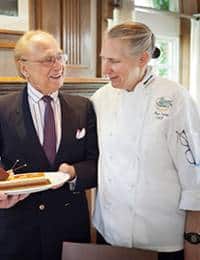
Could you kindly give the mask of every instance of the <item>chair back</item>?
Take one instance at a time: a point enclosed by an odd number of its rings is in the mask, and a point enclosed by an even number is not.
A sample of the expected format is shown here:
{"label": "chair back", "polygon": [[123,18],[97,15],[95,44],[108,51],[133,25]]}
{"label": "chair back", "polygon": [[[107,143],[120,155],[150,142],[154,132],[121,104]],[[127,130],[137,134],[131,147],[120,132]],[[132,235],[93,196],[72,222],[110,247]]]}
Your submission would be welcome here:
{"label": "chair back", "polygon": [[79,243],[63,242],[62,260],[158,260],[158,255],[156,252],[132,248],[116,247],[118,246],[101,245],[93,244]]}

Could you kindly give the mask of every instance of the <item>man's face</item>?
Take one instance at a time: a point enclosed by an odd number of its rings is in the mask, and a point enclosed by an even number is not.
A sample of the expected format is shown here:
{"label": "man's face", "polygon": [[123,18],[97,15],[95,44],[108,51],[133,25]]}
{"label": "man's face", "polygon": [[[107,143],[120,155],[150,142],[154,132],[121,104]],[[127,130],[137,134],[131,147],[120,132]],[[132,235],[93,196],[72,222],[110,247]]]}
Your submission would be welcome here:
{"label": "man's face", "polygon": [[50,94],[56,91],[63,85],[64,75],[64,65],[62,53],[56,41],[50,38],[46,38],[44,37],[36,37],[30,44],[28,49],[22,58],[21,67],[21,71],[23,75],[24,75],[28,82],[30,82],[33,87],[45,95]]}

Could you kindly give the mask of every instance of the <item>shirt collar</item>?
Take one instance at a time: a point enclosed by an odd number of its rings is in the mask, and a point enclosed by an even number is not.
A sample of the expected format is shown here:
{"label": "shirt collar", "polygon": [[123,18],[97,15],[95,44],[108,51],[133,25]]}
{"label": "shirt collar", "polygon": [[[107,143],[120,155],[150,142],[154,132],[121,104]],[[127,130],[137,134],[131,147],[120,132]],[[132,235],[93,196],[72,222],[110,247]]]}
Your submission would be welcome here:
{"label": "shirt collar", "polygon": [[[38,102],[41,100],[44,95],[36,89],[29,83],[28,82],[27,89],[28,95],[33,101],[37,103]],[[53,99],[55,103],[56,102],[58,98],[58,91],[56,91],[54,92],[50,95]]]}
{"label": "shirt collar", "polygon": [[147,68],[146,72],[142,80],[138,82],[133,90],[134,91],[129,91],[131,92],[125,91],[129,93],[133,92],[133,93],[138,90],[142,88],[140,87],[147,88],[152,82],[152,80],[153,82],[155,78],[155,74],[154,74],[152,66],[148,65]]}
{"label": "shirt collar", "polygon": [[145,89],[146,88],[152,83],[153,80],[154,82],[155,76],[155,72],[154,74],[152,66],[148,65],[147,68],[146,72],[142,80],[137,83],[135,87],[132,91],[128,91],[125,89],[121,89],[115,88],[112,87],[112,83],[111,85],[112,89],[114,89],[115,93],[119,94],[118,95],[122,94],[120,95],[134,95],[136,91],[141,90],[141,87]]}
{"label": "shirt collar", "polygon": [[155,78],[155,74],[154,74],[152,66],[147,66],[147,70],[145,75],[141,82],[140,82],[143,86],[144,87],[146,88]]}

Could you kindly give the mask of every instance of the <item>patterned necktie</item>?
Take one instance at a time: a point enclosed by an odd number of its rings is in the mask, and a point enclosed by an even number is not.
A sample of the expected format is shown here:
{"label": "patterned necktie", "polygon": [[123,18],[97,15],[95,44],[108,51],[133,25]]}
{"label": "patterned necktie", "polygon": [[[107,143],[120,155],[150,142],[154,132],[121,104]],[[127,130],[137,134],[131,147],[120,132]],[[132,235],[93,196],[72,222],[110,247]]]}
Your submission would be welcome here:
{"label": "patterned necktie", "polygon": [[43,96],[43,98],[42,98],[45,103],[44,123],[44,135],[43,148],[47,157],[49,162],[52,164],[53,164],[55,159],[56,153],[56,138],[55,123],[53,110],[51,105],[51,101],[54,100],[49,96]]}

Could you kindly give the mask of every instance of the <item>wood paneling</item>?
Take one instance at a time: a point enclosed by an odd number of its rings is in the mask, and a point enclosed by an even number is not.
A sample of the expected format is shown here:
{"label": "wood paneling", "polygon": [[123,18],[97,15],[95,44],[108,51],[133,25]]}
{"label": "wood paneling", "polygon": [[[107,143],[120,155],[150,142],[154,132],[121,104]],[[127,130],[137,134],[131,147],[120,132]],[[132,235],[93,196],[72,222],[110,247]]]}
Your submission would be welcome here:
{"label": "wood paneling", "polygon": [[[85,11],[81,9],[81,5],[80,0],[69,0],[67,1],[63,1],[63,18],[64,16],[62,27],[63,25],[63,49],[68,55],[68,64],[74,64],[79,65],[82,63],[81,54],[81,34],[85,32],[84,31],[85,28],[81,28],[81,11]],[[86,14],[88,17],[89,13],[87,9],[88,5],[86,5]]]}
{"label": "wood paneling", "polygon": [[93,20],[91,14],[97,10],[95,9],[92,10],[95,0],[84,0],[84,2],[81,0],[62,0],[62,15],[63,19],[62,28],[62,43],[63,49],[68,55],[69,60],[66,71],[66,76],[72,76],[70,77],[79,76],[96,76],[96,52],[94,52],[96,44],[96,36],[92,32],[94,27],[96,27],[96,20]]}
{"label": "wood paneling", "polygon": [[[98,89],[102,86],[108,82],[105,80],[94,78],[86,78],[88,79],[82,78],[66,78],[63,86],[60,90],[66,92],[69,94],[75,95],[79,95],[89,97]],[[0,95],[7,94],[13,92],[19,91],[24,87],[26,86],[26,81],[18,77],[0,77]]]}
{"label": "wood paneling", "polygon": [[[41,29],[52,33],[58,41],[60,45],[69,56],[69,60],[66,67],[66,77],[94,77],[98,76],[101,77],[101,61],[99,57],[101,46],[102,33],[107,28],[107,18],[112,16],[113,6],[113,1],[109,0],[40,0],[29,0],[29,17],[30,29]],[[23,32],[4,32],[0,31],[0,50],[7,52],[9,49],[13,49],[17,40]],[[10,72],[16,71],[13,66],[10,71],[6,72],[5,70],[0,68],[0,76],[11,76]],[[10,63],[11,57],[6,61]],[[9,56],[12,53],[8,52]],[[7,67],[9,68],[9,63]]]}
{"label": "wood paneling", "polygon": [[[101,78],[93,78],[95,77],[89,78],[77,78],[69,77],[64,79],[64,83],[68,84],[85,84],[83,83],[90,84],[105,84],[109,81]],[[1,77],[0,75],[0,83],[12,84],[19,83],[24,83],[27,81],[18,76],[14,77]]]}
{"label": "wood paneling", "polygon": [[185,19],[181,18],[180,27],[181,25],[180,32],[181,30],[180,39],[180,80],[181,84],[188,88],[189,86],[189,81],[190,73],[189,75],[190,67],[190,20]]}
{"label": "wood paneling", "polygon": [[35,26],[40,29],[45,30],[53,34],[56,38],[60,44],[61,48],[67,53],[69,58],[68,63],[66,67],[66,77],[96,77],[96,33],[93,33],[96,26],[96,14],[94,19],[91,12],[96,13],[96,7],[94,4],[97,0],[56,0],[35,0]]}
{"label": "wood paneling", "polygon": [[[15,44],[18,39],[18,38],[25,32],[23,31],[6,30],[4,29],[0,28],[0,48],[14,48]],[[35,16],[33,17],[34,10],[35,6],[35,0],[28,0],[29,2],[29,25],[30,29],[34,28],[33,25],[33,19],[35,22]]]}
{"label": "wood paneling", "polygon": [[13,53],[13,48],[11,48],[5,47],[5,49],[3,48],[0,49],[0,76],[6,75],[7,76],[13,76],[17,75],[17,73],[14,60]]}
{"label": "wood paneling", "polygon": [[181,3],[181,13],[188,14],[193,14],[198,12],[198,7],[199,3],[198,2],[200,1],[196,0],[189,0],[191,1],[185,0],[181,0],[180,3],[181,1],[180,5]]}
{"label": "wood paneling", "polygon": [[[180,73],[180,81],[184,86],[189,87],[190,67],[190,37],[191,23],[189,19],[181,18],[180,23],[181,28],[180,43]],[[191,15],[197,13],[200,6],[200,0],[189,0],[191,1],[186,0],[182,0],[180,1],[180,5],[181,9],[180,12],[187,15]]]}
{"label": "wood paneling", "polygon": [[0,29],[0,48],[14,48],[16,42],[23,33],[23,32],[14,31],[10,30],[4,30]]}
{"label": "wood paneling", "polygon": [[107,28],[108,24],[108,18],[113,18],[113,15],[114,5],[112,0],[97,0],[97,17],[96,15],[97,23],[97,32],[96,51],[96,75],[97,77],[101,77],[102,75],[101,59],[99,55],[100,55],[102,43],[103,34]]}
{"label": "wood paneling", "polygon": [[36,29],[41,29],[49,32],[52,33],[59,43],[60,45],[61,43],[61,25],[62,21],[61,10],[61,0],[56,0],[58,1],[52,0],[35,0],[35,23]]}

